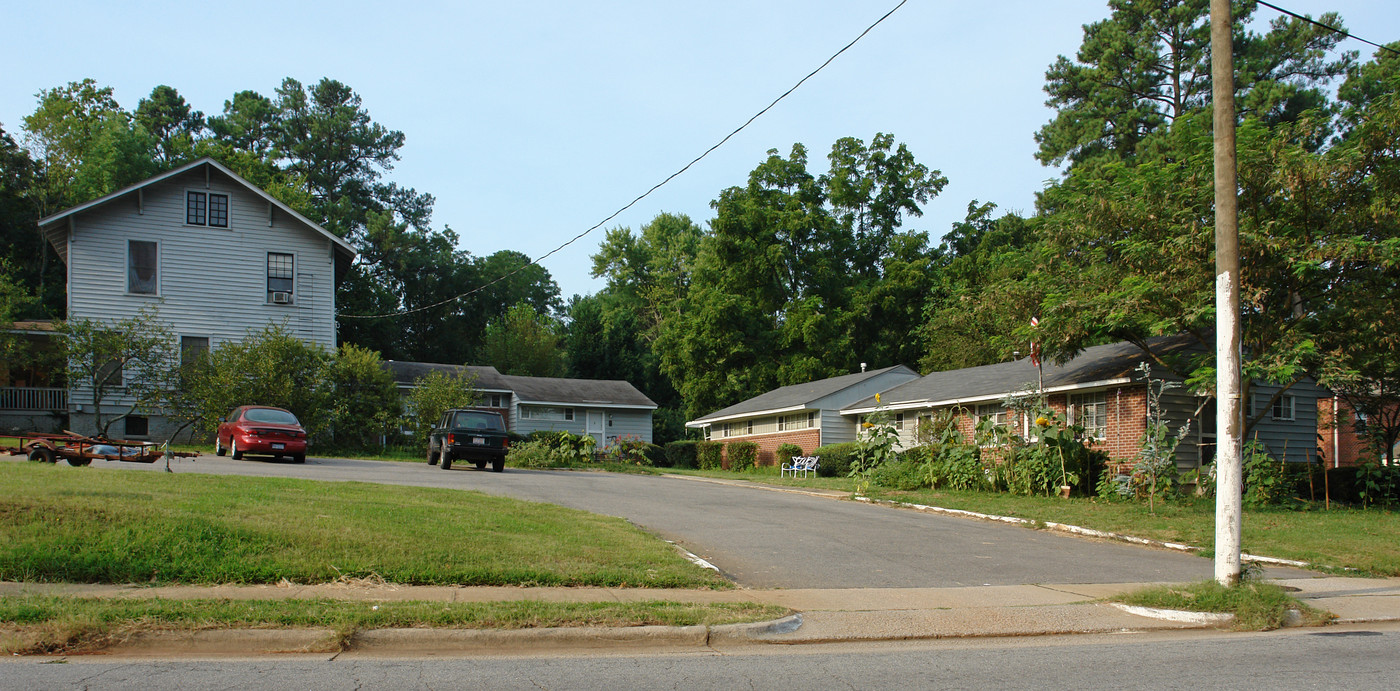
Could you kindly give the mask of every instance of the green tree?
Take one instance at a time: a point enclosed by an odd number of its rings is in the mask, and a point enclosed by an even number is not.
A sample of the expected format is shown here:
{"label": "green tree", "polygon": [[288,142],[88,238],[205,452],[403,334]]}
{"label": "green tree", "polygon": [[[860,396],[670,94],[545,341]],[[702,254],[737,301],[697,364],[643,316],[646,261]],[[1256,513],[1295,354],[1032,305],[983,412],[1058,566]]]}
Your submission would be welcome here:
{"label": "green tree", "polygon": [[12,319],[49,318],[62,315],[66,300],[64,267],[38,229],[38,166],[0,125],[0,262],[8,263],[10,279],[38,299],[12,305],[17,308],[11,315]]}
{"label": "green tree", "polygon": [[[1035,134],[1040,147],[1036,157],[1047,165],[1069,162],[1073,167],[1094,159],[1130,159],[1149,136],[1183,116],[1207,105],[1210,97],[1209,38],[1209,0],[1164,0],[1160,2],[1109,1],[1110,17],[1084,27],[1084,38],[1074,61],[1061,55],[1046,73],[1047,105],[1057,110],[1055,117]],[[1288,120],[1324,101],[1327,81],[1346,72],[1356,54],[1347,52],[1334,59],[1328,57],[1342,36],[1292,17],[1273,20],[1267,33],[1258,34],[1245,30],[1257,6],[1253,0],[1236,0],[1234,4],[1237,100],[1246,113],[1267,123]],[[1329,12],[1318,20],[1342,29],[1341,18]]]}
{"label": "green tree", "polygon": [[430,432],[445,411],[475,405],[479,394],[475,389],[475,377],[464,371],[456,375],[436,371],[416,380],[405,404],[405,425],[414,431],[414,444],[426,448]]}
{"label": "green tree", "polygon": [[483,363],[491,365],[504,374],[545,377],[556,377],[564,375],[564,366],[557,323],[550,316],[539,313],[534,307],[522,302],[509,309],[503,317],[487,324],[481,352]]}
{"label": "green tree", "polygon": [[181,95],[173,87],[161,85],[154,88],[149,97],[141,99],[134,114],[136,124],[143,128],[155,141],[160,163],[166,167],[191,159],[195,143],[206,128],[203,113],[193,110]]}
{"label": "green tree", "polygon": [[[176,385],[178,355],[175,338],[160,319],[157,308],[145,308],[131,318],[109,321],[71,318],[61,324],[59,332],[63,337],[63,353],[66,363],[66,381],[86,397],[93,410],[95,434],[106,437],[113,424],[134,414],[156,412]],[[109,415],[111,409],[120,411]]]}
{"label": "green tree", "polygon": [[239,405],[257,404],[284,408],[296,415],[311,437],[325,441],[331,432],[333,388],[329,371],[331,359],[321,346],[308,343],[294,336],[281,324],[271,323],[262,329],[249,332],[243,340],[222,342],[208,354],[207,367],[201,368],[200,376],[189,378],[186,391],[198,420],[197,429],[211,434],[218,422]]}
{"label": "green tree", "polygon": [[345,343],[329,363],[328,370],[329,383],[332,389],[330,418],[336,446],[358,448],[371,448],[379,446],[382,440],[396,433],[402,413],[402,400],[391,372],[385,368],[378,352]]}

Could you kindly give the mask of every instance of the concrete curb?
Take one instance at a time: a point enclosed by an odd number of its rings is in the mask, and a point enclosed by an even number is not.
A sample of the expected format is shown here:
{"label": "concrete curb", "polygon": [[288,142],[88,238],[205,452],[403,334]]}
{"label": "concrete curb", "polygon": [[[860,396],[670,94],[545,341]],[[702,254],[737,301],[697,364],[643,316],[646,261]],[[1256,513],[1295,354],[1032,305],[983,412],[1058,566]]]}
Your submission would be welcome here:
{"label": "concrete curb", "polygon": [[1213,613],[1177,610],[1153,608],[1130,605],[1119,603],[1109,603],[1110,605],[1130,614],[1161,620],[1188,624],[1210,626],[1228,625],[1235,621],[1235,615],[1228,613]]}

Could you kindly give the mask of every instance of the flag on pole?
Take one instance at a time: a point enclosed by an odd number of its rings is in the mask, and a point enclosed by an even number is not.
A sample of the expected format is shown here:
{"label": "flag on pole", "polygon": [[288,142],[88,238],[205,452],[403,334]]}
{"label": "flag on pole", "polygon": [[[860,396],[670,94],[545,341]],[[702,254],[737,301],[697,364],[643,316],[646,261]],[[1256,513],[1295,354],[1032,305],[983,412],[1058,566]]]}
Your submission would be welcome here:
{"label": "flag on pole", "polygon": [[[1032,364],[1038,367],[1040,366],[1040,345],[1037,340],[1034,340],[1034,335],[1030,347],[1030,357]],[[1037,330],[1039,322],[1038,317],[1031,317],[1031,326]]]}

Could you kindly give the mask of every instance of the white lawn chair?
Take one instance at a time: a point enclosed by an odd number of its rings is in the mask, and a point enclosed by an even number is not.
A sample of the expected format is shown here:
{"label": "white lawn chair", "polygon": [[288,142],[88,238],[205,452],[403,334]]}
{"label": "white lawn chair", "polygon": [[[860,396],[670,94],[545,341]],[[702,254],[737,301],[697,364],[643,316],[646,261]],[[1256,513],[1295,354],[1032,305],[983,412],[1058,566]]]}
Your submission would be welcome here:
{"label": "white lawn chair", "polygon": [[804,478],[808,477],[808,473],[815,473],[819,462],[819,456],[793,456],[789,463],[782,464],[780,471],[780,477],[785,477],[789,472],[795,479],[801,473]]}

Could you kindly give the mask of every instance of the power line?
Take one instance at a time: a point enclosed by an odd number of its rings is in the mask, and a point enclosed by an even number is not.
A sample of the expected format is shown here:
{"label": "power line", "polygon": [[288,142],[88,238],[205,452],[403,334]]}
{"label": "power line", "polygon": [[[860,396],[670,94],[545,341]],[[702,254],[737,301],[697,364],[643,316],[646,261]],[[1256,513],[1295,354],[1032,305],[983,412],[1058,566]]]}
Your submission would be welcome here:
{"label": "power line", "polygon": [[746,121],[684,166],[597,223],[550,251],[483,285],[458,295],[429,305],[401,311],[369,315],[353,315],[337,314],[340,319],[369,319],[399,316],[429,310],[468,297],[512,276],[560,251],[598,229],[686,171],[720,147],[763,115],[861,40],[875,28],[906,4],[909,0],[901,0],[897,5],[871,24],[856,37]]}
{"label": "power line", "polygon": [[1373,42],[1349,33],[1345,31],[1317,21],[1303,15],[1298,14],[1263,0],[1256,0],[1258,4],[1272,9],[1289,16],[1296,18],[1341,35],[1370,45],[1388,52],[1400,55],[1400,51]]}

